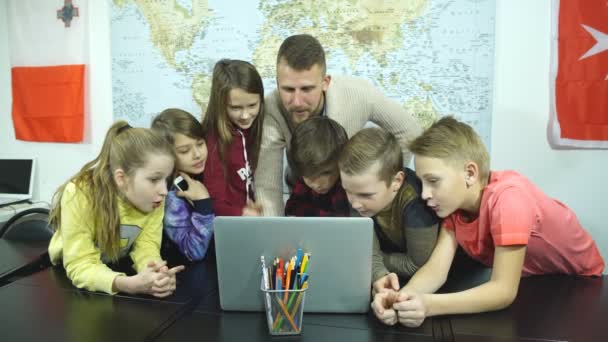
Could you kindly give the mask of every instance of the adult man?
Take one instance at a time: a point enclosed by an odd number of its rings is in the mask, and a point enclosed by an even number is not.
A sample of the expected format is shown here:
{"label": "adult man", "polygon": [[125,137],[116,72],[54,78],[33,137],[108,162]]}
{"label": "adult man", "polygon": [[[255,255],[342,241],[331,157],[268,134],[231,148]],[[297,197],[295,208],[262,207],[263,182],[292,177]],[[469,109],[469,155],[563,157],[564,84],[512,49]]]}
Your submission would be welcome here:
{"label": "adult man", "polygon": [[324,51],[318,40],[310,35],[303,34],[290,36],[281,44],[277,58],[277,89],[266,97],[265,102],[266,114],[259,161],[255,175],[256,189],[256,202],[261,205],[265,216],[282,216],[284,212],[282,182],[284,149],[289,147],[291,136],[295,126],[313,116],[320,115],[330,117],[342,125],[350,137],[370,121],[392,133],[397,137],[404,155],[404,162],[408,164],[411,156],[406,146],[407,141],[412,140],[421,133],[421,128],[415,119],[398,103],[387,98],[365,80],[352,77],[332,77],[326,73],[326,64]]}

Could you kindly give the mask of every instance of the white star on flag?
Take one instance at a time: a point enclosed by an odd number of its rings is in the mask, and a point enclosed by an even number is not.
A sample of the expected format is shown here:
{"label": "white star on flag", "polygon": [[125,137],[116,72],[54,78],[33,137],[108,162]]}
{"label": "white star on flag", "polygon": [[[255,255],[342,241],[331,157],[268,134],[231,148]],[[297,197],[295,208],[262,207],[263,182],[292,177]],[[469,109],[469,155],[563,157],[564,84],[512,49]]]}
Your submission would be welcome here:
{"label": "white star on flag", "polygon": [[579,61],[586,58],[602,52],[608,49],[608,35],[593,28],[583,24],[581,26],[592,35],[595,40],[596,40],[596,44],[583,55],[579,59]]}

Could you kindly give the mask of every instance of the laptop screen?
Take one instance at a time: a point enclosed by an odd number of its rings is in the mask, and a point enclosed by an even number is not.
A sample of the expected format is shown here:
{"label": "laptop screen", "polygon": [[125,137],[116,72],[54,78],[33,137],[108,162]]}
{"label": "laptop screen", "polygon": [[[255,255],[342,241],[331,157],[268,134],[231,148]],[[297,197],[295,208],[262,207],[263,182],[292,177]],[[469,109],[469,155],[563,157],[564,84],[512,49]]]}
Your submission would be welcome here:
{"label": "laptop screen", "polygon": [[32,174],[33,164],[33,159],[0,159],[0,197],[7,195],[31,195],[30,192],[33,173]]}

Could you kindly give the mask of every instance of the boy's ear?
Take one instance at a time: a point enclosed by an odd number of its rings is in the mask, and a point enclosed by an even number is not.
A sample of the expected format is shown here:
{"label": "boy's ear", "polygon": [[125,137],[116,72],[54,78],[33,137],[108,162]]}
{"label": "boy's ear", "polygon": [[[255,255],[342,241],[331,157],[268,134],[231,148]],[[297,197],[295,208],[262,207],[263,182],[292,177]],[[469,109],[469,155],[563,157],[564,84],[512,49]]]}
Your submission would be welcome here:
{"label": "boy's ear", "polygon": [[472,186],[474,183],[478,181],[479,175],[479,169],[477,164],[473,161],[470,161],[465,164],[465,182],[467,186],[468,187]]}
{"label": "boy's ear", "polygon": [[122,188],[126,187],[127,181],[127,176],[123,169],[119,168],[118,168],[113,171],[113,177],[116,184],[118,188]]}
{"label": "boy's ear", "polygon": [[405,177],[405,175],[403,171],[399,171],[393,176],[393,180],[391,183],[391,190],[394,192],[398,192],[401,187],[404,181]]}

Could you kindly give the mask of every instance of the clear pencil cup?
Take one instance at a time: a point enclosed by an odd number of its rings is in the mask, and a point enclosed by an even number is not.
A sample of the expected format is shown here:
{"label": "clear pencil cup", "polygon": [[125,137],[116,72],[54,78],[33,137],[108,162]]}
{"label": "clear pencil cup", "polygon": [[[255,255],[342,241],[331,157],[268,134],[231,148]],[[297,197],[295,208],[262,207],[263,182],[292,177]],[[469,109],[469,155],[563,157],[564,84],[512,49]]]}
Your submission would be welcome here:
{"label": "clear pencil cup", "polygon": [[263,278],[261,284],[261,290],[264,297],[264,302],[269,332],[272,335],[297,335],[301,333],[304,305],[306,292],[306,288],[302,289],[282,290],[271,290],[265,288]]}

